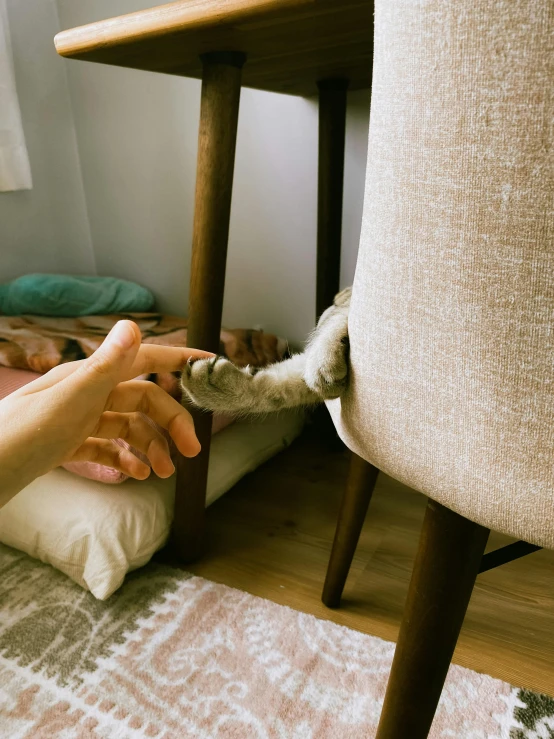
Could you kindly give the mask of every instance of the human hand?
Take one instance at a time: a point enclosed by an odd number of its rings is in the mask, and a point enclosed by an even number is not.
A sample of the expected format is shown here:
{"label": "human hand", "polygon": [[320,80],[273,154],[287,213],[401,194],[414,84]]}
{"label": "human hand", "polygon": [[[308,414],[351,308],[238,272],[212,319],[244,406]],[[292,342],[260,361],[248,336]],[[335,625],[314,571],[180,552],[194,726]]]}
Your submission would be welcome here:
{"label": "human hand", "polygon": [[162,477],[169,477],[174,471],[166,439],[139,415],[144,414],[168,431],[183,456],[194,457],[200,450],[191,416],[180,404],[154,383],[133,379],[144,374],[179,371],[189,358],[210,357],[210,353],[192,349],[142,344],[139,328],[130,321],[121,321],[116,324],[99,349],[87,359],[61,365],[0,401],[0,506],[37,477],[62,464],[72,461],[92,461],[113,467],[136,479],[145,479],[150,473],[150,468],[129,451],[114,444],[113,439],[122,438],[147,456],[155,473]]}

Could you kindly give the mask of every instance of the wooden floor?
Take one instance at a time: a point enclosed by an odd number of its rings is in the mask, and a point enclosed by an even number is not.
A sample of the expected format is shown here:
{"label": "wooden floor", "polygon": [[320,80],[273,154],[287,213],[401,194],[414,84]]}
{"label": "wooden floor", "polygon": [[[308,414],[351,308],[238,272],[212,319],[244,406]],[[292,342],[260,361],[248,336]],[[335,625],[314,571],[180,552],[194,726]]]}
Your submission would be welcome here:
{"label": "wooden floor", "polygon": [[[309,430],[286,451],[246,478],[209,509],[207,552],[201,562],[187,568],[194,573],[311,614],[386,639],[395,640],[402,612],[425,505],[425,498],[384,475],[380,476],[350,575],[342,608],[332,611],[323,606],[320,597],[333,535],[341,491],[348,464],[348,455],[340,445],[317,437]],[[455,662],[524,687],[554,695],[554,551],[542,551],[479,576],[455,656]],[[511,541],[503,535],[491,534],[489,550]]]}

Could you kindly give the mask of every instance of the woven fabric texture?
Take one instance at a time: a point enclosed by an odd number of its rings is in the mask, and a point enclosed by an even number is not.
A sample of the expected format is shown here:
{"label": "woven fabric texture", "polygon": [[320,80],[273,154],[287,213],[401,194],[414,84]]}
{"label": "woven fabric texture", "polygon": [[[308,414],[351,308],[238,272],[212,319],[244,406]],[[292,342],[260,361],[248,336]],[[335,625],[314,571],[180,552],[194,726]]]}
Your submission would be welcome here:
{"label": "woven fabric texture", "polygon": [[554,6],[550,0],[452,0],[376,0],[375,56],[364,213],[350,321],[352,383],[342,401],[329,404],[340,434],[349,447],[388,474],[484,526],[554,549],[554,363],[553,124]]}

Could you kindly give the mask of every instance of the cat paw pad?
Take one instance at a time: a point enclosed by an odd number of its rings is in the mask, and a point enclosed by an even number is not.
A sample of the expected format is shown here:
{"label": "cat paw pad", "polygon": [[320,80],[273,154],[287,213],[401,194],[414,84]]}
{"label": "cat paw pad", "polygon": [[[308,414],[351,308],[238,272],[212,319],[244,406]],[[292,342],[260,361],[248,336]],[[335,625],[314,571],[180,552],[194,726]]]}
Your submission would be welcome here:
{"label": "cat paw pad", "polygon": [[189,359],[183,370],[181,378],[181,385],[185,395],[197,406],[214,411],[233,411],[235,402],[240,407],[241,386],[251,377],[243,372],[224,357],[217,356],[209,359]]}

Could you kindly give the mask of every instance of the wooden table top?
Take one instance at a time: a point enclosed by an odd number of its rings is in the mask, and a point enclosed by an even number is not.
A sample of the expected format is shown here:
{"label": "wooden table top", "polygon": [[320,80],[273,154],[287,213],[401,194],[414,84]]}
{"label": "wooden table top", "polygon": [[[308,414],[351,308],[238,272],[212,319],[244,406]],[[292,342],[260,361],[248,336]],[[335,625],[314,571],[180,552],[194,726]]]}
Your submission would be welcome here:
{"label": "wooden table top", "polygon": [[369,87],[372,63],[373,0],[179,0],[172,3],[60,32],[55,38],[56,52],[65,57],[189,77],[201,77],[200,54],[215,51],[239,51],[248,54],[243,73],[243,86],[284,93],[308,96],[317,93],[316,82],[329,78],[349,78],[351,90]]}

